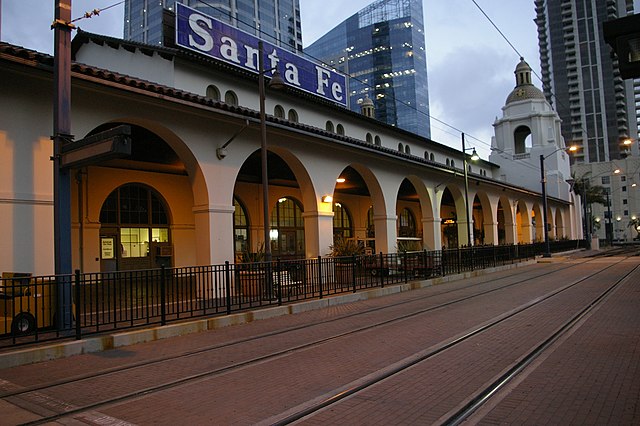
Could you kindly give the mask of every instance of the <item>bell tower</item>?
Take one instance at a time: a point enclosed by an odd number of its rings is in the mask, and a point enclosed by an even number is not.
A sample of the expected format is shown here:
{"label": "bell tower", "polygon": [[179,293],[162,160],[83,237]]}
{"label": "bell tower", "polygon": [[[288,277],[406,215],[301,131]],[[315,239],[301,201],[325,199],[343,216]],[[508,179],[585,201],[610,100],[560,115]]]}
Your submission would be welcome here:
{"label": "bell tower", "polygon": [[536,191],[540,191],[540,155],[545,156],[545,169],[547,177],[547,191],[549,196],[569,200],[569,186],[565,181],[571,177],[569,159],[560,129],[561,119],[546,100],[544,94],[532,82],[532,69],[522,57],[515,70],[516,84],[514,90],[507,96],[502,118],[496,118],[494,123],[495,135],[492,139],[492,152],[488,160],[500,165],[502,178],[514,184]]}

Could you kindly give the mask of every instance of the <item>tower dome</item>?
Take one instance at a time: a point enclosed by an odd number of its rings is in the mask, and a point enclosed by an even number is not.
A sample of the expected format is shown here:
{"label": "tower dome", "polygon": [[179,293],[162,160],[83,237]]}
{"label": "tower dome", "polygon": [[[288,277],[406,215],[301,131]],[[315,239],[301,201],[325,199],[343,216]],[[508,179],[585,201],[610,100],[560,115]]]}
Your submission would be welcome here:
{"label": "tower dome", "polygon": [[368,117],[374,118],[375,114],[375,109],[374,102],[366,95],[360,106],[361,110],[361,114]]}
{"label": "tower dome", "polygon": [[507,105],[513,102],[532,99],[538,99],[545,100],[545,97],[541,90],[540,90],[532,84],[531,74],[532,72],[531,68],[525,60],[521,57],[515,71],[516,79],[516,86],[507,98],[506,103]]}

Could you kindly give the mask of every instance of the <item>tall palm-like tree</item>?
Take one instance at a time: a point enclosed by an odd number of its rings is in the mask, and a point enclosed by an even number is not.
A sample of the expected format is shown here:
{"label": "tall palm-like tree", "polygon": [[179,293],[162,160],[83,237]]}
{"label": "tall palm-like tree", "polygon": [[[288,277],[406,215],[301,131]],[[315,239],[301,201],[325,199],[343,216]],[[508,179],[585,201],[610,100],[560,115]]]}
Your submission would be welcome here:
{"label": "tall palm-like tree", "polygon": [[576,179],[575,176],[572,176],[574,180],[573,191],[582,197],[585,193],[586,188],[586,200],[585,200],[587,204],[600,204],[606,207],[606,190],[603,186],[597,185],[590,185],[588,179]]}

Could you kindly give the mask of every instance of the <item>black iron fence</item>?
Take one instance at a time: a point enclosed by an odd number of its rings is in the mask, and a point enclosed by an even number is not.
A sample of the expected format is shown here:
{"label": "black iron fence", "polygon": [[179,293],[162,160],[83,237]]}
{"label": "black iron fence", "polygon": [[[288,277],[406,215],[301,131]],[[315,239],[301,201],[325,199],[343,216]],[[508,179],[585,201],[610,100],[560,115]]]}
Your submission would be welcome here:
{"label": "black iron fence", "polygon": [[[340,294],[415,280],[454,274],[519,262],[542,254],[545,249],[544,244],[525,245],[479,246],[468,248],[333,258],[327,257],[308,259],[220,265],[99,273],[81,273],[77,271],[74,276],[55,276],[33,277],[29,274],[5,273],[0,281],[0,348],[62,338],[76,338],[109,331],[163,324],[192,318],[231,314],[235,312]],[[57,294],[60,284],[65,282],[71,285],[73,297],[71,312],[73,326],[66,329],[57,314],[58,299]],[[552,242],[552,252],[585,247],[582,241]]]}

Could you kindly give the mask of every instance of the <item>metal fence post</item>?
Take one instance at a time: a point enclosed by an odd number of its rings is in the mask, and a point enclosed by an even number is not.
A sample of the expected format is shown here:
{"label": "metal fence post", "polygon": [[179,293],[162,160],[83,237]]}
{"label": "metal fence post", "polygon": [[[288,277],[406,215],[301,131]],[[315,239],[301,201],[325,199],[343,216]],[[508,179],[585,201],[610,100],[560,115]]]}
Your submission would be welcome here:
{"label": "metal fence post", "polygon": [[276,270],[277,276],[277,296],[278,306],[282,306],[282,271],[282,265],[281,260],[278,256],[277,262],[277,266]]}
{"label": "metal fence post", "polygon": [[384,253],[380,252],[380,267],[379,272],[381,283],[381,288],[384,288],[384,259],[383,254]]}
{"label": "metal fence post", "polygon": [[470,247],[471,265],[471,270],[474,271],[475,269],[475,260],[476,250],[474,246],[470,244],[469,249]]}
{"label": "metal fence post", "polygon": [[160,288],[161,294],[161,325],[166,325],[166,270],[164,264],[161,267],[161,290]]}
{"label": "metal fence post", "polygon": [[319,255],[317,259],[318,263],[318,280],[319,298],[321,299],[323,298],[322,285],[322,259]]}
{"label": "metal fence post", "polygon": [[356,293],[356,257],[354,254],[352,257],[352,279],[353,293]]}
{"label": "metal fence post", "polygon": [[403,255],[404,258],[402,259],[403,263],[404,283],[407,284],[408,282],[408,256],[407,252],[404,252]]}
{"label": "metal fence post", "polygon": [[227,315],[231,314],[231,284],[230,267],[230,263],[229,261],[225,261],[225,281],[226,303],[226,309]]}
{"label": "metal fence post", "polygon": [[80,270],[76,268],[75,273],[75,319],[74,317],[75,324],[75,340],[81,340],[81,323],[80,319],[82,310],[81,309],[82,305],[81,301],[80,280]]}

